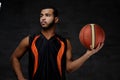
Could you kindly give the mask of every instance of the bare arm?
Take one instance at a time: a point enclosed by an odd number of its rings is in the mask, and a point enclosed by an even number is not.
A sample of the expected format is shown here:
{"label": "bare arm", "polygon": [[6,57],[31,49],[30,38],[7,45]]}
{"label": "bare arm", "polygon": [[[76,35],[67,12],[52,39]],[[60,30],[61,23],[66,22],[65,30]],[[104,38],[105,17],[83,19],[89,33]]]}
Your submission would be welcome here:
{"label": "bare arm", "polygon": [[96,53],[103,47],[103,42],[100,46],[100,43],[96,49],[89,50],[88,49],[84,55],[73,61],[72,58],[72,52],[71,54],[72,50],[72,47],[69,40],[67,40],[67,50],[66,55],[67,59],[66,63],[67,62],[66,66],[67,70],[67,72],[72,72],[76,70],[81,66],[82,66],[85,61],[91,56]]}
{"label": "bare arm", "polygon": [[23,75],[21,68],[20,60],[21,58],[25,53],[25,52],[27,49],[29,45],[29,37],[28,36],[24,38],[20,43],[13,53],[12,52],[11,58],[10,58],[13,69],[14,70],[16,75],[17,75],[18,80],[26,80]]}

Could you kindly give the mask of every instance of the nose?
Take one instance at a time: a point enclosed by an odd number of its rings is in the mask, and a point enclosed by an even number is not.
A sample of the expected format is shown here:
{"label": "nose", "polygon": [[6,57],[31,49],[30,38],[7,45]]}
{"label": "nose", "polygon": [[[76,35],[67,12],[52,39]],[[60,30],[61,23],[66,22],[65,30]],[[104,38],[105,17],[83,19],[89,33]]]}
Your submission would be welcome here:
{"label": "nose", "polygon": [[43,16],[39,18],[42,20],[45,20],[46,18],[47,17]]}

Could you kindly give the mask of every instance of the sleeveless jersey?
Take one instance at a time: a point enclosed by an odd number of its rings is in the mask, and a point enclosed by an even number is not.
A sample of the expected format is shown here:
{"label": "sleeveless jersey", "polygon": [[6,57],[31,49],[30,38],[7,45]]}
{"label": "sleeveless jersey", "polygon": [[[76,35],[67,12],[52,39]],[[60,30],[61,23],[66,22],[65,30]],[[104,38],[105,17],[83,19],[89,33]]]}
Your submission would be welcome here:
{"label": "sleeveless jersey", "polygon": [[52,37],[49,40],[45,38],[45,36],[41,33],[36,35],[30,36],[30,44],[29,61],[29,80],[65,80],[66,78],[65,79],[66,63],[66,39],[56,34]]}

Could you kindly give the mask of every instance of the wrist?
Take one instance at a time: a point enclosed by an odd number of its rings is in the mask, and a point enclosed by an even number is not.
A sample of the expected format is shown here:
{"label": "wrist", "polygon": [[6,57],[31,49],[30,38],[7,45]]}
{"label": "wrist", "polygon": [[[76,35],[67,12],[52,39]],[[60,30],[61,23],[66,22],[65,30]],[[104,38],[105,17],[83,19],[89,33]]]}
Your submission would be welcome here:
{"label": "wrist", "polygon": [[23,76],[19,76],[21,77],[18,77],[18,80],[26,80]]}
{"label": "wrist", "polygon": [[86,54],[87,57],[91,57],[93,54],[89,51],[87,51]]}

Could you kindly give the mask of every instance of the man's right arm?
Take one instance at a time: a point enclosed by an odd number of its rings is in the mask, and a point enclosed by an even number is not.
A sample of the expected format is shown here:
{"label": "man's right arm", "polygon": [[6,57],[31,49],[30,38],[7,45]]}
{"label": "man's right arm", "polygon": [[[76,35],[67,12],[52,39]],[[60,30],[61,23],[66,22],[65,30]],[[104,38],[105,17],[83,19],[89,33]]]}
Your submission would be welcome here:
{"label": "man's right arm", "polygon": [[29,46],[29,36],[26,37],[22,40],[18,46],[14,51],[11,56],[11,58],[10,58],[13,69],[16,75],[18,80],[26,80],[23,75],[21,67],[20,60],[25,53],[25,52]]}

